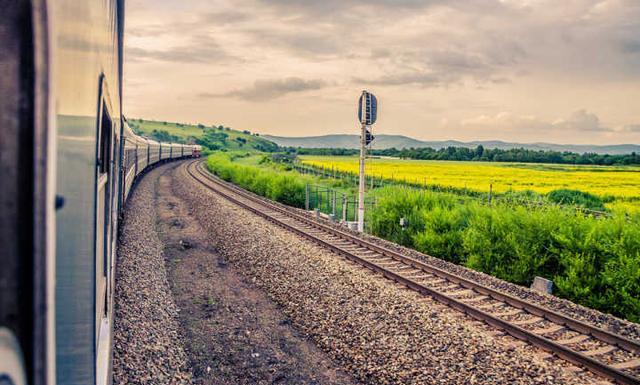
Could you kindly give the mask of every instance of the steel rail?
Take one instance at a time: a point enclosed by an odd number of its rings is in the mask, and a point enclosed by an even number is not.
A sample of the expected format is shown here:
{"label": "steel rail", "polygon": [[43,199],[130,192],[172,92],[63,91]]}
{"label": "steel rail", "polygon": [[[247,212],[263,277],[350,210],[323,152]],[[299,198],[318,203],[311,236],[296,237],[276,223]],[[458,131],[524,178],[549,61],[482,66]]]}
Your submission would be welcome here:
{"label": "steel rail", "polygon": [[[525,310],[535,315],[612,345],[634,352],[640,351],[640,343],[602,329],[568,317],[556,312],[495,290],[403,255],[360,238],[285,209],[263,198],[256,197],[233,185],[216,179],[207,171],[202,168],[202,161],[195,161],[188,164],[187,171],[198,182],[232,202],[260,216],[277,225],[313,241],[343,256],[411,289],[430,296],[443,303],[488,324],[503,330],[514,337],[528,342],[545,350],[549,351],[570,362],[584,367],[593,372],[622,384],[640,384],[640,379],[533,332],[470,305],[462,301],[389,270],[297,227],[244,202],[216,187],[221,187],[249,201],[315,228],[339,237],[415,268],[451,281],[459,285],[508,304],[514,307]],[[199,177],[196,172],[205,179]]]}

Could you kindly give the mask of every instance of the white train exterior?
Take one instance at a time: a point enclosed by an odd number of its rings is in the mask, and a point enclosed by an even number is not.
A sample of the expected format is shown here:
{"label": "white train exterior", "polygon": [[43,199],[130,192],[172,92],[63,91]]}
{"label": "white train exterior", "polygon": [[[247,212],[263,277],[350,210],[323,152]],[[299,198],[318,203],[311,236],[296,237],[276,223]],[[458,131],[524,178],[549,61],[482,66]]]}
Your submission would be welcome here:
{"label": "white train exterior", "polygon": [[0,162],[0,235],[2,267],[0,271],[0,382],[11,384],[107,384],[111,382],[111,358],[114,278],[116,270],[117,229],[121,211],[137,177],[155,164],[200,154],[200,146],[157,142],[134,134],[124,119],[122,101],[124,0],[27,0],[4,2],[0,18]]}

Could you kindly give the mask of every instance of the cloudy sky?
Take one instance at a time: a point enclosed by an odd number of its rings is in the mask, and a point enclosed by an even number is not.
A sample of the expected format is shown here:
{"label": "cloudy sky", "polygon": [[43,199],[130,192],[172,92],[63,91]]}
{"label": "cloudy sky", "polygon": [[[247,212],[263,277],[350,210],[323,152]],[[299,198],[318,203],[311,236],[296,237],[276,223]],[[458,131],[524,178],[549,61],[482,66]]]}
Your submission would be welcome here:
{"label": "cloudy sky", "polygon": [[125,111],[131,117],[225,125],[274,135],[303,136],[337,133],[358,133],[355,105],[362,89],[373,91],[380,101],[379,119],[374,129],[377,133],[402,134],[425,140],[457,139],[462,140],[498,139],[518,142],[593,143],[640,143],[640,0],[190,0],[127,0]]}

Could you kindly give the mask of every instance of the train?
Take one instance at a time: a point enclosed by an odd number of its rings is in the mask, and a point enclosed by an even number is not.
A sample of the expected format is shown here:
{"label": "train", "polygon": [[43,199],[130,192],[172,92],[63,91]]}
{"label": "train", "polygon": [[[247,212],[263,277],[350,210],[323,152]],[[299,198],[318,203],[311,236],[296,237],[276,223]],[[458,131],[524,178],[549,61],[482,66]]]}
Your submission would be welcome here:
{"label": "train", "polygon": [[112,382],[111,370],[114,286],[118,227],[126,201],[140,175],[154,165],[183,158],[201,156],[201,146],[176,143],[162,143],[134,134],[123,113],[124,0],[25,0],[4,2],[0,23],[0,211],[0,383],[16,385],[108,384]]}

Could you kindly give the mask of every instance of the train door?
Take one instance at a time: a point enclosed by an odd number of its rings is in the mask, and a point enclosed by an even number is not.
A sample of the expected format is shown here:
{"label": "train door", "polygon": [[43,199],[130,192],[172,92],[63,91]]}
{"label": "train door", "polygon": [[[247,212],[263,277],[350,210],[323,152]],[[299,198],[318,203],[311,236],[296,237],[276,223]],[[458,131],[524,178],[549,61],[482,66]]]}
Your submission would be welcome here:
{"label": "train door", "polygon": [[115,129],[106,88],[104,85],[100,105],[97,135],[98,135],[96,160],[96,174],[95,237],[95,316],[96,344],[108,334],[107,323],[109,311],[109,269],[112,244],[112,215],[113,211],[112,192],[115,187],[114,180],[114,145],[116,141]]}

